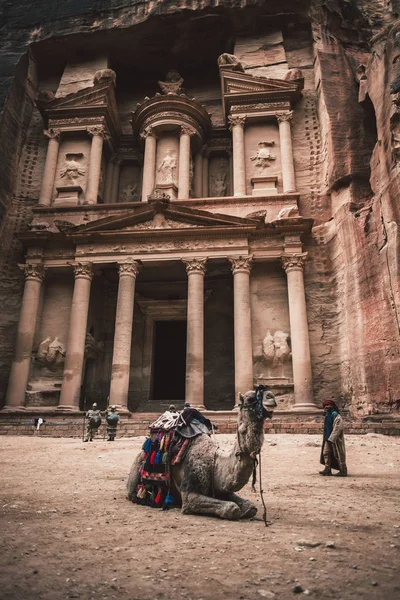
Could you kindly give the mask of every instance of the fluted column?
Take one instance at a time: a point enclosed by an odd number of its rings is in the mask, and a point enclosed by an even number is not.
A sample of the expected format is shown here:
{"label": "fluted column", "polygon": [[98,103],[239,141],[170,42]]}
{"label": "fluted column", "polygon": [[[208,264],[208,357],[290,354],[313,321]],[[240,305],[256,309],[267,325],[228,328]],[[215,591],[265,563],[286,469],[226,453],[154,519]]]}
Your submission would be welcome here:
{"label": "fluted column", "polygon": [[279,131],[281,152],[282,177],[283,183],[283,193],[296,192],[295,174],[293,158],[291,131],[291,125],[290,125],[293,115],[293,111],[290,112],[276,115],[279,127]]}
{"label": "fluted column", "polygon": [[89,305],[91,283],[93,276],[92,263],[73,263],[75,281],[70,316],[67,346],[60,400],[59,405],[59,409],[73,409],[78,410],[80,397],[87,327],[87,321]]}
{"label": "fluted column", "polygon": [[39,200],[39,205],[48,206],[51,204],[56,172],[59,151],[60,137],[60,131],[54,129],[44,130],[44,135],[49,139],[45,164]]}
{"label": "fluted column", "polygon": [[201,152],[198,152],[195,157],[194,172],[194,193],[196,198],[202,198],[202,176],[203,158]]}
{"label": "fluted column", "polygon": [[157,146],[157,139],[152,128],[146,128],[140,135],[142,139],[145,139],[144,161],[143,168],[142,193],[142,202],[148,202],[148,196],[153,192],[155,185],[156,152]]}
{"label": "fluted column", "polygon": [[139,271],[139,263],[136,261],[130,261],[119,264],[119,282],[117,304],[115,327],[110,392],[110,404],[114,404],[123,409],[128,410],[128,401],[132,332],[134,305],[135,285],[136,277]]}
{"label": "fluted column", "polygon": [[209,197],[209,160],[207,147],[203,145],[202,152],[203,159],[202,170],[202,197],[206,198]]}
{"label": "fluted column", "polygon": [[287,275],[290,327],[295,402],[293,410],[304,411],[311,410],[316,408],[314,403],[309,338],[306,306],[303,271],[307,253],[289,256],[282,256],[282,263]]}
{"label": "fluted column", "polygon": [[230,124],[230,128],[232,132],[233,160],[233,187],[234,196],[242,196],[246,195],[246,184],[245,161],[244,129],[246,117],[242,116],[229,116],[228,119]]}
{"label": "fluted column", "polygon": [[188,277],[187,329],[186,377],[185,398],[193,407],[204,409],[204,278],[206,270],[205,266],[207,259],[201,258],[182,260],[185,264]]}
{"label": "fluted column", "polygon": [[86,130],[92,137],[91,148],[89,162],[87,182],[84,204],[97,204],[98,195],[100,180],[102,157],[103,142],[105,135],[105,131],[103,127],[91,127]]}
{"label": "fluted column", "polygon": [[6,398],[6,404],[4,408],[13,410],[24,408],[25,394],[27,387],[30,369],[32,351],[42,283],[44,278],[44,269],[42,265],[36,264],[26,264],[19,267],[24,271],[25,279],[25,284],[19,321],[17,332],[15,354],[11,369]]}
{"label": "fluted column", "polygon": [[178,199],[185,199],[189,198],[190,186],[190,138],[195,133],[193,129],[187,126],[181,126],[179,149],[178,181]]}
{"label": "fluted column", "polygon": [[238,401],[239,393],[245,393],[253,388],[253,368],[252,345],[251,316],[250,285],[250,276],[252,256],[241,257],[234,259],[229,259],[232,265],[234,288],[234,348],[235,370],[235,403]]}

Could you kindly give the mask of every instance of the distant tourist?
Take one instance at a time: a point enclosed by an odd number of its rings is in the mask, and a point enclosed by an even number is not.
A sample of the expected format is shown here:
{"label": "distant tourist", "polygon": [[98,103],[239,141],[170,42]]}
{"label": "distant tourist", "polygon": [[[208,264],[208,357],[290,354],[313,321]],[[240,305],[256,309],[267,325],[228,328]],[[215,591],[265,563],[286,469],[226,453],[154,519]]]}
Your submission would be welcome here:
{"label": "distant tourist", "polygon": [[323,402],[323,406],[325,413],[323,435],[323,439],[320,462],[324,465],[324,469],[320,471],[320,475],[325,476],[332,476],[332,468],[340,471],[335,475],[343,477],[347,476],[346,456],[344,436],[344,423],[337,406],[335,402],[331,400],[327,400]]}

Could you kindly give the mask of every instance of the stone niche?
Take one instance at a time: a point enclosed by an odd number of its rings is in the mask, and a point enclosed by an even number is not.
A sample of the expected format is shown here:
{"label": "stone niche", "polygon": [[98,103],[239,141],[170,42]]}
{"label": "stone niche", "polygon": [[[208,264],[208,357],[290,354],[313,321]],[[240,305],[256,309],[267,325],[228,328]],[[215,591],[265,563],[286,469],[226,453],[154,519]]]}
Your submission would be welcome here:
{"label": "stone niche", "polygon": [[220,153],[215,155],[211,155],[209,159],[209,197],[223,197],[232,195],[231,168],[229,157],[227,153]]}
{"label": "stone niche", "polygon": [[86,186],[90,151],[90,138],[84,133],[74,133],[64,134],[60,145],[54,187],[53,191],[54,205],[77,205],[83,203]]}
{"label": "stone niche", "polygon": [[251,286],[251,298],[253,349],[254,378],[257,383],[263,383],[272,387],[279,395],[278,408],[284,408],[290,399],[286,396],[293,390],[293,380],[291,350],[288,299],[286,277],[283,269],[276,263],[257,263],[252,267]]}
{"label": "stone niche", "polygon": [[118,188],[116,195],[118,203],[135,202],[140,201],[141,191],[141,170],[139,165],[133,161],[124,161],[120,167],[120,174]]}
{"label": "stone niche", "polygon": [[250,195],[262,196],[275,195],[281,191],[282,173],[280,154],[280,146],[278,125],[271,121],[270,123],[260,124],[250,124],[245,127],[245,150],[246,172],[246,193]]}
{"label": "stone niche", "polygon": [[41,313],[41,318],[36,332],[31,373],[27,394],[27,406],[57,406],[61,388],[68,333],[69,320],[73,289],[73,282],[71,277],[66,274],[61,274],[57,277],[48,277],[44,290]]}

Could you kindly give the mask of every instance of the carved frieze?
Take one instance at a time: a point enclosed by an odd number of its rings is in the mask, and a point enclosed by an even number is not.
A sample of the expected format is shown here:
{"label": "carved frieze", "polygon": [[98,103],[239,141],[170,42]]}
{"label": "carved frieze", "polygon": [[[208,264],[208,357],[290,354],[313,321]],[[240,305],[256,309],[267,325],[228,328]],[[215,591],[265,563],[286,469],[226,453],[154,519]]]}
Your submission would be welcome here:
{"label": "carved frieze", "polygon": [[266,103],[258,102],[260,103],[248,104],[234,104],[230,107],[232,112],[270,112],[274,110],[280,110],[288,109],[291,105],[287,102],[274,102]]}

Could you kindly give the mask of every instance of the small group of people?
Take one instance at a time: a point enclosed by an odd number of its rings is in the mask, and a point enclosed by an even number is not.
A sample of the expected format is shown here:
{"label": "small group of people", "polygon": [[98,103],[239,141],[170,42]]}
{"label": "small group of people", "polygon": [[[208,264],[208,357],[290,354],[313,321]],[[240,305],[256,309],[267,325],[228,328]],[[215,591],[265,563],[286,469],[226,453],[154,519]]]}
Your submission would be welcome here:
{"label": "small group of people", "polygon": [[[93,441],[93,439],[102,422],[101,412],[98,408],[97,403],[94,403],[91,409],[88,410],[85,415],[86,425],[86,429],[85,436],[83,440],[84,442]],[[116,436],[117,428],[120,418],[119,414],[118,414],[116,405],[110,405],[105,412],[105,418],[107,426],[107,441],[114,441]]]}

